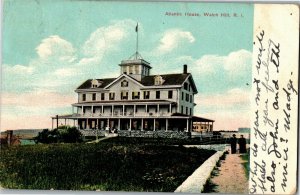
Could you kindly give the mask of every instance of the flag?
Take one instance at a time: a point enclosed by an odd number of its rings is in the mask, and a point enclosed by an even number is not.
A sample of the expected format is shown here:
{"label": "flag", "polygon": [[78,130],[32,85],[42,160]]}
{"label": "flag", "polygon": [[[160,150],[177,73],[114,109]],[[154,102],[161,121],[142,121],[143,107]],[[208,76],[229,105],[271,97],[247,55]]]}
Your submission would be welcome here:
{"label": "flag", "polygon": [[135,29],[136,32],[138,32],[138,22]]}

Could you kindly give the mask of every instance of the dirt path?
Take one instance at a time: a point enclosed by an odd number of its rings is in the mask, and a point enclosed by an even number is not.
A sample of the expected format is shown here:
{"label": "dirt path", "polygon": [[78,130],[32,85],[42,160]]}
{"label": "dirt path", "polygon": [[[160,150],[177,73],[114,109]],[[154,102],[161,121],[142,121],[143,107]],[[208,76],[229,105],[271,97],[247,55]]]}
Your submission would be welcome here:
{"label": "dirt path", "polygon": [[244,161],[241,159],[240,154],[227,154],[225,160],[221,161],[221,167],[219,167],[219,171],[218,175],[210,179],[212,183],[217,185],[215,189],[216,193],[240,193],[238,194],[244,193],[248,193],[248,181],[246,177],[244,168],[242,164]]}

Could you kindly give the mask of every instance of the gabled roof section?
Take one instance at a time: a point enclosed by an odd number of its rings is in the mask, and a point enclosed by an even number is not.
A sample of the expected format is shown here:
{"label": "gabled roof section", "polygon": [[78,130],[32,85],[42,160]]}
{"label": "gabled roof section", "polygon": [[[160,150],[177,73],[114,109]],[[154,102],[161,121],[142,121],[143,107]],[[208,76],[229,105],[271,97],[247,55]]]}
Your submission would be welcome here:
{"label": "gabled roof section", "polygon": [[[104,88],[108,85],[117,78],[105,78],[103,79],[95,79],[98,80],[99,84],[100,83],[102,84],[96,88]],[[89,79],[87,80],[78,87],[77,89],[91,89],[92,87],[92,80],[94,79]]]}
{"label": "gabled roof section", "polygon": [[134,82],[143,87],[143,85],[141,85],[141,83],[135,79],[130,76],[129,76],[126,74],[121,74],[120,76],[116,78],[109,84],[104,88],[107,89],[111,86],[116,83],[120,80],[125,77],[126,78],[133,81]]}
{"label": "gabled roof section", "polygon": [[[186,78],[186,80],[190,80],[190,82],[194,92],[197,93],[198,93],[198,91],[192,76],[190,73],[190,76]],[[182,84],[183,86],[183,83]]]}
{"label": "gabled roof section", "polygon": [[[187,78],[190,74],[185,74],[179,73],[181,74],[168,74],[160,75],[164,81],[162,84],[162,86],[167,85],[182,85],[183,83]],[[150,75],[142,78],[141,83],[145,86],[153,86],[155,85],[155,81],[154,77],[158,75]]]}

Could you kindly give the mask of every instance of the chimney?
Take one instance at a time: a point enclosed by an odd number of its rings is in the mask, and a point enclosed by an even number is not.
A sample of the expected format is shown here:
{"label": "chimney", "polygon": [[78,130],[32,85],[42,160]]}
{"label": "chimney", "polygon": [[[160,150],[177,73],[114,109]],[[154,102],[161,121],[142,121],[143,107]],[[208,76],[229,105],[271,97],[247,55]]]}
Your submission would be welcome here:
{"label": "chimney", "polygon": [[187,74],[187,65],[185,63],[183,66],[183,74]]}

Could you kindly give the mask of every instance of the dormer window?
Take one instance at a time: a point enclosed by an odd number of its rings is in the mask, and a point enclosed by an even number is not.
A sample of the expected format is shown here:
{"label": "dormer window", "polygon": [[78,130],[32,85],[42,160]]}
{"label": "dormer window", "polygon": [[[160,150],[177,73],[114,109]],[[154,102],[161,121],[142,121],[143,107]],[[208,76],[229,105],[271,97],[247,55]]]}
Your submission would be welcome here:
{"label": "dormer window", "polygon": [[128,87],[128,82],[125,80],[124,79],[121,83],[121,87]]}
{"label": "dormer window", "polygon": [[158,75],[154,77],[154,85],[162,85],[164,81],[160,75]]}
{"label": "dormer window", "polygon": [[92,89],[93,88],[97,88],[102,85],[102,81],[99,81],[95,79],[94,78],[91,82]]}

